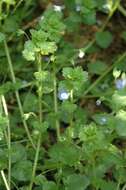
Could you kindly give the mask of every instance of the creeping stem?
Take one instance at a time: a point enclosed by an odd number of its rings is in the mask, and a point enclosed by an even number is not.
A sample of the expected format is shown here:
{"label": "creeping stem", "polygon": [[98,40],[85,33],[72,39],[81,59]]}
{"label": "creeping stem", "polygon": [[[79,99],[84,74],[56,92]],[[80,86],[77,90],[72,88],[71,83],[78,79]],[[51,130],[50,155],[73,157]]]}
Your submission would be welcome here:
{"label": "creeping stem", "polygon": [[[29,190],[32,190],[33,185],[36,171],[38,162],[40,149],[41,145],[41,137],[42,139],[41,135],[42,136],[40,131],[39,130],[39,135],[37,143],[36,151],[34,161],[31,180],[29,188]],[[36,82],[38,82],[38,102],[39,106],[38,104],[39,108],[39,122],[41,126],[43,118],[42,109],[42,93],[43,95],[42,90],[42,82],[41,80]],[[38,72],[41,73],[42,69],[41,57],[39,54],[37,58],[38,66]]]}

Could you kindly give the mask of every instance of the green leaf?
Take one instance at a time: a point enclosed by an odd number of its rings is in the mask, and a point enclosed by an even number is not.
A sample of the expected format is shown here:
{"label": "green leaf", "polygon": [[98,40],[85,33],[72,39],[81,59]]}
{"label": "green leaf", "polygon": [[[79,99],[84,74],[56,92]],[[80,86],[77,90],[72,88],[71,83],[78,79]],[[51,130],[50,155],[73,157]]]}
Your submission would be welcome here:
{"label": "green leaf", "polygon": [[53,80],[54,82],[53,74],[52,74],[48,71],[44,70],[46,71],[36,72],[34,73],[36,80],[37,80],[42,83],[42,93],[47,94],[53,91],[54,87]]}
{"label": "green leaf", "polygon": [[53,54],[57,49],[57,47],[55,43],[56,42],[44,42],[39,44],[38,45],[39,50],[40,48],[40,53],[43,55],[49,55],[51,52]]}
{"label": "green leaf", "polygon": [[27,156],[26,152],[25,147],[20,144],[14,144],[16,145],[12,145],[11,150],[11,162],[14,163],[18,162],[22,160],[26,160]]}
{"label": "green leaf", "polygon": [[62,13],[54,11],[54,10],[50,8],[46,10],[44,16],[43,14],[43,19],[41,20],[39,24],[40,24],[40,28],[44,31],[48,33],[49,36],[49,40],[56,42],[56,43],[59,42],[59,41],[64,33],[65,27],[65,26],[62,21]]}
{"label": "green leaf", "polygon": [[82,82],[83,82],[87,81],[88,77],[88,73],[85,71],[83,71],[82,67],[79,67],[79,66],[75,68],[67,67],[63,68],[63,72],[62,70],[63,76],[66,78],[64,79],[68,79],[76,81],[76,80]]}
{"label": "green leaf", "polygon": [[100,190],[109,190],[107,189],[111,190],[115,190],[117,187],[117,183],[116,183],[112,181],[106,181],[102,179],[98,179],[97,184],[98,182],[98,188],[99,186]]}
{"label": "green leaf", "polygon": [[104,49],[104,48],[108,48],[112,42],[113,38],[112,34],[108,31],[103,31],[105,32],[97,32],[95,36],[96,38],[96,42],[100,47]]}
{"label": "green leaf", "polygon": [[89,72],[92,73],[100,75],[104,73],[103,72],[107,69],[107,65],[102,61],[98,60],[97,61],[93,63],[89,63],[88,66]]}
{"label": "green leaf", "polygon": [[[29,111],[32,112],[36,111],[38,108],[38,100],[36,95],[32,93],[29,92],[28,94],[25,94],[22,96],[23,100],[23,109],[25,113],[28,113]],[[32,105],[31,103],[32,101]]]}
{"label": "green leaf", "polygon": [[126,105],[126,91],[125,89],[118,91],[117,92],[116,90],[112,97],[111,104],[113,109],[118,110],[125,107]]}
{"label": "green leaf", "polygon": [[0,113],[0,141],[4,139],[5,133],[4,135],[5,131],[5,130],[9,122],[8,117],[4,116],[3,117]]}
{"label": "green leaf", "polygon": [[42,82],[47,81],[49,76],[50,76],[50,72],[48,71],[44,71],[46,70],[40,72],[36,72],[34,73],[36,80],[39,80],[37,81]]}
{"label": "green leaf", "polygon": [[7,117],[0,115],[0,128],[3,128],[4,130],[4,125],[5,127],[8,123],[9,122],[8,117]]}
{"label": "green leaf", "polygon": [[77,106],[78,105],[71,103],[73,102],[66,101],[65,100],[62,104],[61,108],[63,112],[65,112],[69,113],[69,114],[74,112],[76,110]]}
{"label": "green leaf", "polygon": [[[0,151],[0,170],[4,170],[3,169],[7,168],[8,162],[7,155],[5,149],[1,148]],[[0,135],[1,136],[1,133]],[[0,138],[1,138],[2,137],[0,137]]]}
{"label": "green leaf", "polygon": [[126,40],[126,31],[123,31],[121,35],[121,36],[124,40],[125,42]]}
{"label": "green leaf", "polygon": [[5,20],[4,23],[3,27],[4,25],[3,29],[4,27],[4,32],[7,33],[11,33],[14,32],[15,34],[18,29],[20,22],[19,16],[18,18],[17,15],[13,14],[14,15],[11,14],[9,15],[8,16]]}
{"label": "green leaf", "polygon": [[[94,114],[92,118],[93,118],[95,122],[99,125],[105,126],[104,130],[103,128],[104,132],[105,132],[109,134],[110,133],[115,130],[115,127],[114,118],[115,120],[114,116],[104,113],[100,113],[98,114]],[[105,119],[105,123],[103,119],[103,117]]]}
{"label": "green leaf", "polygon": [[[67,27],[67,31],[70,32],[75,31],[76,33],[79,29],[80,23],[81,25],[81,20],[82,20],[80,16],[81,15],[76,14],[78,13],[72,12],[71,12],[69,16],[70,17],[65,18],[65,23]],[[68,53],[67,51],[66,53]]]}
{"label": "green leaf", "polygon": [[48,181],[44,183],[43,186],[43,190],[58,190],[58,188],[56,184],[52,181]]}
{"label": "green leaf", "polygon": [[30,41],[26,41],[25,44],[23,52],[22,52],[25,59],[29,61],[34,61],[35,59],[35,45],[31,42],[33,41],[28,40]]}
{"label": "green leaf", "polygon": [[83,20],[82,20],[85,24],[90,25],[92,25],[96,23],[96,12],[95,11],[91,11],[85,14],[83,14]]}
{"label": "green leaf", "polygon": [[107,139],[105,137],[104,131],[100,129],[101,128],[97,126],[93,123],[90,124],[81,128],[79,135],[80,139],[80,140],[84,142],[83,147],[83,151],[84,153],[82,154],[86,156],[84,157],[85,159],[87,155],[91,160],[92,155],[97,152],[98,154],[98,150],[102,150],[106,148],[108,144]]}
{"label": "green leaf", "polygon": [[89,186],[90,182],[89,179],[84,175],[78,174],[75,174],[68,176],[66,180],[66,186],[65,190],[87,190],[85,189]]}
{"label": "green leaf", "polygon": [[35,184],[37,185],[41,185],[41,186],[47,181],[44,175],[40,174],[41,175],[37,175],[35,178]]}
{"label": "green leaf", "polygon": [[126,137],[126,111],[121,110],[116,114],[115,121],[116,121],[115,124],[117,134],[121,137]]}
{"label": "green leaf", "polygon": [[78,147],[72,144],[64,143],[58,143],[54,145],[53,145],[49,151],[49,155],[52,161],[55,163],[55,162],[60,163],[64,165],[73,166],[79,161],[80,157],[79,154],[80,156],[80,151]]}
{"label": "green leaf", "polygon": [[42,134],[46,132],[49,126],[48,122],[45,121],[41,123],[38,121],[34,121],[33,124],[34,129],[35,129],[42,133]]}
{"label": "green leaf", "polygon": [[126,72],[126,59],[124,59],[121,61],[116,65],[117,69],[121,70],[122,71]]}
{"label": "green leaf", "polygon": [[73,117],[73,113],[76,111],[77,107],[77,105],[72,103],[68,101],[64,101],[61,106],[60,117],[61,121],[64,121],[65,123],[69,123],[72,117]]}
{"label": "green leaf", "polygon": [[0,33],[0,43],[4,41],[5,40],[5,36],[1,31]]}
{"label": "green leaf", "polygon": [[97,2],[94,0],[88,1],[90,0],[84,0],[83,3],[83,5],[89,9],[92,9],[96,7],[97,6]]}
{"label": "green leaf", "polygon": [[43,31],[44,30],[37,30],[39,31],[35,30],[31,29],[33,30],[30,30],[30,32],[32,36],[32,41],[36,46],[38,43],[42,43],[46,41],[47,41],[48,37],[48,33]]}
{"label": "green leaf", "polygon": [[32,163],[31,162],[26,160],[27,161],[21,161],[15,164],[12,168],[12,175],[16,180],[21,181],[29,181],[31,179],[32,169]]}
{"label": "green leaf", "polygon": [[10,82],[5,82],[4,84],[0,86],[0,95],[3,95],[9,92],[10,91],[15,91],[19,89],[20,88],[22,84],[19,82],[14,83]]}

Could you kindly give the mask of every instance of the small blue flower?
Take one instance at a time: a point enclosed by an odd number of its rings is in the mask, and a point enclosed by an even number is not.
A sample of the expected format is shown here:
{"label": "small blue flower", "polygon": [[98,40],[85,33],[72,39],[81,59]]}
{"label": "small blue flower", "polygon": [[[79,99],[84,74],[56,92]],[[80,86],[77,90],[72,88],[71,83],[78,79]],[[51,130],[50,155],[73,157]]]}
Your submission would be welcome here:
{"label": "small blue flower", "polygon": [[96,105],[99,106],[101,105],[101,100],[99,99],[97,100],[96,101]]}
{"label": "small blue flower", "polygon": [[45,62],[49,62],[50,58],[47,56],[45,56],[44,59]]}
{"label": "small blue flower", "polygon": [[102,117],[100,121],[101,126],[102,125],[105,125],[107,121],[108,120],[104,117]]}
{"label": "small blue flower", "polygon": [[63,101],[63,100],[67,100],[69,97],[69,93],[65,90],[60,90],[58,93],[58,98]]}
{"label": "small blue flower", "polygon": [[76,11],[79,12],[80,12],[81,8],[81,6],[80,5],[76,5]]}
{"label": "small blue flower", "polygon": [[22,83],[22,87],[27,86],[28,82],[25,80],[23,80]]}
{"label": "small blue flower", "polygon": [[117,79],[115,82],[116,88],[119,90],[124,88],[125,86],[126,88],[126,79]]}

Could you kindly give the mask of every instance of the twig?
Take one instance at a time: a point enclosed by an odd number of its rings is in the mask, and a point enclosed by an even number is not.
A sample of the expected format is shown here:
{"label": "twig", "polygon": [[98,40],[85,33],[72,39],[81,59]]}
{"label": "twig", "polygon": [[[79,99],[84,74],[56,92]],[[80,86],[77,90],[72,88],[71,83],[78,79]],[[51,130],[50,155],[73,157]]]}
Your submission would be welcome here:
{"label": "twig", "polygon": [[0,172],[5,185],[7,190],[10,190],[10,188],[9,188],[7,180],[3,170],[0,171]]}

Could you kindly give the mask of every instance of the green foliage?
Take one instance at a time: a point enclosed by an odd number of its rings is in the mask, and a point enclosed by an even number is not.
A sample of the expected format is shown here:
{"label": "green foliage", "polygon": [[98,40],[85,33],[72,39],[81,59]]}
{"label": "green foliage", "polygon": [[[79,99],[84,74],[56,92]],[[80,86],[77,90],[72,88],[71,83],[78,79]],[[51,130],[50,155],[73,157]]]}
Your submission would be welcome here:
{"label": "green foliage", "polygon": [[121,137],[125,137],[126,135],[126,128],[125,124],[126,120],[126,112],[123,110],[119,110],[121,111],[117,112],[115,120],[116,120],[115,126],[116,128],[117,134]]}
{"label": "green foliage", "polygon": [[118,110],[125,107],[126,103],[126,100],[125,89],[120,91],[115,91],[115,92],[112,97],[112,103],[111,101],[113,108],[114,106],[114,109]]}
{"label": "green foliage", "polygon": [[5,35],[4,34],[0,32],[0,43],[3,42],[4,38],[5,40]]}
{"label": "green foliage", "polygon": [[123,31],[121,35],[122,37],[126,42],[126,31],[125,31],[124,32]]}
{"label": "green foliage", "polygon": [[90,183],[87,177],[83,175],[79,174],[80,175],[74,174],[69,176],[68,176],[66,180],[65,179],[66,186],[66,190],[77,190],[75,189],[81,190],[85,190]]}
{"label": "green foliage", "polygon": [[51,9],[48,9],[43,16],[39,24],[41,29],[45,31],[47,34],[48,32],[48,37],[50,41],[59,42],[60,39],[63,34],[64,34],[65,26],[61,20],[62,16],[63,15],[59,12],[56,12]]}
{"label": "green foliage", "polygon": [[63,76],[65,80],[60,82],[59,84],[59,88],[62,89],[68,89],[69,91],[73,90],[74,94],[75,92],[77,96],[79,94],[82,89],[85,83],[87,82],[88,78],[88,73],[85,71],[83,71],[82,67],[70,68],[72,67],[65,67],[62,72],[63,74]]}
{"label": "green foliage", "polygon": [[49,155],[51,159],[51,161],[58,164],[59,163],[61,163],[63,165],[73,166],[78,163],[79,159],[80,152],[79,148],[78,148],[74,145],[67,143],[57,143],[59,144],[55,144],[49,151]]}
{"label": "green foliage", "polygon": [[95,38],[96,36],[96,42],[100,47],[104,49],[104,48],[108,48],[112,42],[113,38],[112,34],[108,31],[103,31],[105,32],[97,32]]}
{"label": "green foliage", "polygon": [[97,60],[97,61],[93,63],[89,63],[88,68],[90,73],[92,73],[96,74],[101,75],[103,71],[104,72],[107,68],[107,66],[103,61]]}
{"label": "green foliage", "polygon": [[14,178],[15,179],[19,181],[29,181],[31,177],[32,167],[32,163],[30,161],[24,160],[26,161],[22,161],[18,162],[13,166],[12,171],[12,175]]}
{"label": "green foliage", "polygon": [[11,190],[104,190],[121,190],[125,185],[126,169],[125,165],[126,161],[126,152],[125,148],[126,138],[126,54],[125,50],[126,34],[124,27],[122,25],[125,19],[121,15],[119,21],[116,19],[118,15],[118,6],[125,6],[123,1],[107,0],[68,0],[54,2],[50,0],[19,0],[0,0],[0,7],[0,100],[0,189],[5,190],[7,183]]}
{"label": "green foliage", "polygon": [[26,160],[27,156],[26,151],[24,147],[25,146],[23,146],[20,144],[16,144],[12,146],[11,151],[11,157],[12,163],[16,163],[22,160]]}

